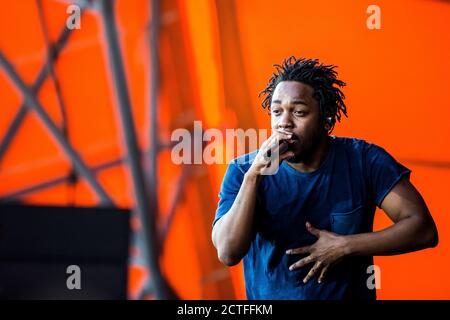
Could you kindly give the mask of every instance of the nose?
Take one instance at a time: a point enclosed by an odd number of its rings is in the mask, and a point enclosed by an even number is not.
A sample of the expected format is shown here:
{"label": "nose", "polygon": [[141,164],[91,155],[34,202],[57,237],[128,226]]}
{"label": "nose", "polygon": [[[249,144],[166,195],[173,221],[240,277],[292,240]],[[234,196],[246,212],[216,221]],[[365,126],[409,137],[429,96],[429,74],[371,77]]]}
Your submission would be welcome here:
{"label": "nose", "polygon": [[293,126],[291,115],[289,112],[283,112],[283,113],[280,118],[278,123],[277,126],[280,129],[285,129],[292,128]]}

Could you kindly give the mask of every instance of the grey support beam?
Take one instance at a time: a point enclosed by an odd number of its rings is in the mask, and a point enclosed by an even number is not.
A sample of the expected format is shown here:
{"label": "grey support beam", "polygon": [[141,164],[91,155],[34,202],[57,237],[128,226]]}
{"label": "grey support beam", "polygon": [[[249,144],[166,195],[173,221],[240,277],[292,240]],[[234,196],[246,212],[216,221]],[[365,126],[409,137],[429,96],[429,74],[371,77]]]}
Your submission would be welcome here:
{"label": "grey support beam", "polygon": [[114,13],[114,1],[106,0],[99,1],[101,15],[103,22],[103,31],[105,35],[107,46],[107,51],[114,87],[114,91],[117,98],[124,143],[127,149],[127,159],[131,172],[133,188],[133,192],[137,213],[142,223],[142,234],[145,247],[143,251],[144,259],[149,270],[155,291],[156,298],[163,299],[166,297],[166,286],[159,267],[159,250],[155,212],[153,212],[149,197],[149,189],[146,184],[144,173],[141,163],[140,151],[138,146],[132,112],[132,108],[129,96],[123,63],[120,51]]}

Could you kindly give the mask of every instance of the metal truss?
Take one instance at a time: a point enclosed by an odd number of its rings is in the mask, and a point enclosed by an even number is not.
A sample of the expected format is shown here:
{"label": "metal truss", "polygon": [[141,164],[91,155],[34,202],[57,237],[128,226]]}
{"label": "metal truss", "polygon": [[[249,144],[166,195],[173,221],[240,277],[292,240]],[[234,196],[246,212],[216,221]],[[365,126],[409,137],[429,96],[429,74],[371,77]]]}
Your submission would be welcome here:
{"label": "metal truss", "polygon": [[[77,2],[83,12],[87,9],[94,9],[99,11],[107,44],[107,53],[116,94],[121,129],[127,151],[124,159],[117,159],[103,163],[94,167],[89,168],[68,140],[63,122],[63,131],[55,124],[36,97],[46,79],[50,76],[55,83],[55,87],[59,87],[53,65],[68,42],[72,31],[65,26],[54,44],[50,44],[44,28],[43,31],[47,46],[48,59],[38,74],[32,86],[28,87],[21,78],[8,58],[0,50],[0,65],[23,97],[23,101],[0,143],[0,160],[4,155],[11,143],[26,115],[30,111],[34,112],[50,134],[56,141],[72,164],[77,174],[84,177],[99,199],[99,205],[114,207],[114,203],[95,176],[101,171],[125,163],[130,167],[135,203],[134,211],[142,221],[142,253],[145,264],[149,269],[151,277],[144,289],[145,294],[154,294],[156,298],[163,299],[176,296],[168,287],[161,273],[159,262],[160,253],[176,208],[176,202],[172,205],[161,236],[156,227],[156,223],[158,215],[157,174],[157,155],[162,146],[158,139],[157,114],[157,98],[159,75],[158,39],[159,35],[159,0],[151,0],[151,12],[152,16],[149,41],[150,45],[152,74],[151,85],[150,122],[150,139],[151,143],[148,155],[150,167],[146,176],[141,163],[142,156],[137,141],[135,127],[131,111],[131,104],[120,50],[114,13],[114,1],[108,0],[98,0],[94,1],[81,1]],[[13,201],[27,194],[62,183],[70,181],[70,175],[60,177],[40,183],[12,193],[4,197],[0,201]],[[186,180],[186,173],[182,174],[175,194],[174,201],[178,199]],[[59,92],[57,101],[63,109],[63,101]],[[40,12],[41,26],[45,28],[42,12]]]}

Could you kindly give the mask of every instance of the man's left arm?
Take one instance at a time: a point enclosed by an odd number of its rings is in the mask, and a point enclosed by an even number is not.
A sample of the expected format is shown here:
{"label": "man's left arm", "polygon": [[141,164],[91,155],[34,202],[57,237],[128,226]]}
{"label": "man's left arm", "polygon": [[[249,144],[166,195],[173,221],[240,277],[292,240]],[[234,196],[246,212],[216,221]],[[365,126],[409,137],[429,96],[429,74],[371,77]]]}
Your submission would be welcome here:
{"label": "man's left arm", "polygon": [[423,198],[412,184],[407,178],[402,178],[381,203],[381,207],[394,223],[392,226],[377,232],[363,234],[351,235],[346,237],[346,255],[389,255],[405,253],[419,250],[431,247],[435,247],[438,243],[438,234],[436,226]]}
{"label": "man's left arm", "polygon": [[436,226],[423,198],[407,177],[403,177],[392,189],[383,200],[380,206],[395,224],[382,230],[375,232],[350,235],[340,235],[324,230],[317,229],[307,223],[307,229],[319,239],[311,246],[288,250],[287,254],[309,253],[310,255],[294,263],[289,270],[293,270],[314,263],[304,282],[308,281],[314,275],[319,275],[319,282],[323,279],[328,269],[343,258],[347,256],[362,255],[372,256],[377,255],[392,255],[410,252],[436,246],[438,242],[438,234]]}

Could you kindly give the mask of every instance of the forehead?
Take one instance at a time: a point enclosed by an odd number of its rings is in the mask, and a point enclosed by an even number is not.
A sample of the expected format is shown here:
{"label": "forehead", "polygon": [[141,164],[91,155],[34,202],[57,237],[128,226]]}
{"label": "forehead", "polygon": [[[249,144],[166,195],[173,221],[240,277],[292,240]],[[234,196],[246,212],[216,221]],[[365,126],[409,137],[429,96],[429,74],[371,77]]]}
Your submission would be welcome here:
{"label": "forehead", "polygon": [[308,100],[313,99],[313,91],[314,91],[312,87],[303,83],[295,81],[281,81],[276,87],[272,96],[272,100],[287,100],[300,99],[310,101]]}

